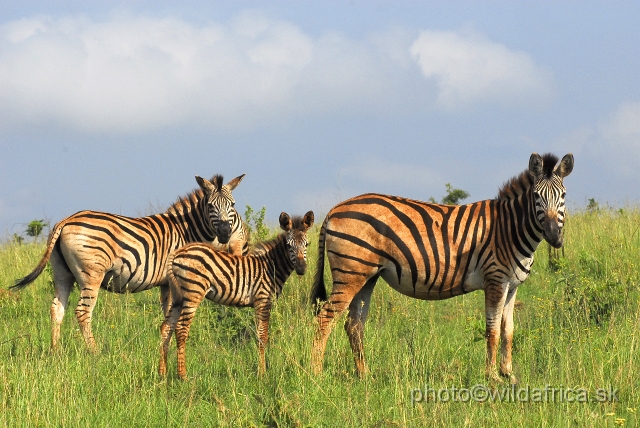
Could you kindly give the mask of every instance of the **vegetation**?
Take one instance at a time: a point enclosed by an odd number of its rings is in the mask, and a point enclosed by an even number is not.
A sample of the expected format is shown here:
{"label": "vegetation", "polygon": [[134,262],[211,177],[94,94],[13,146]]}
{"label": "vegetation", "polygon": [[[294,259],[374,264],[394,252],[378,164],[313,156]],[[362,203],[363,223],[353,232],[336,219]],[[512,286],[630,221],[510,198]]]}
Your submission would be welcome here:
{"label": "vegetation", "polygon": [[43,219],[39,220],[32,220],[27,226],[25,233],[29,236],[33,238],[38,239],[42,233],[44,229],[49,224]]}
{"label": "vegetation", "polygon": [[[488,385],[484,378],[484,301],[482,291],[443,301],[421,301],[402,296],[380,280],[374,292],[366,333],[365,351],[371,373],[364,381],[355,377],[351,352],[341,321],[329,338],[323,375],[310,375],[310,350],[315,328],[312,310],[306,303],[315,270],[316,244],[309,246],[309,269],[305,277],[292,276],[272,312],[267,375],[258,379],[253,310],[217,307],[208,301],[198,309],[189,340],[190,380],[180,382],[175,371],[175,344],[169,360],[169,375],[164,381],[156,374],[160,343],[158,329],[162,320],[158,289],[126,296],[102,292],[94,314],[94,330],[100,349],[97,355],[88,354],[72,311],[79,294],[74,291],[62,328],[62,346],[58,352],[50,352],[49,308],[52,297],[50,269],[20,294],[7,291],[6,287],[32,270],[43,253],[44,243],[5,243],[0,250],[0,426],[351,426],[355,427],[454,426],[636,426],[640,425],[640,271],[637,264],[640,251],[640,210],[636,208],[601,209],[570,213],[565,226],[566,255],[550,270],[544,246],[540,246],[531,276],[519,289],[515,312],[514,369],[522,388],[581,388],[588,392],[589,403],[568,402],[548,397],[543,401],[496,400],[456,402],[441,400],[414,402],[416,389],[470,388],[478,383],[499,389],[501,385]],[[596,401],[598,387],[615,393],[617,400]],[[317,242],[318,227],[310,242]]]}
{"label": "vegetation", "polygon": [[272,234],[265,222],[266,208],[263,206],[259,212],[255,212],[251,206],[247,205],[244,216],[244,220],[250,231],[250,235],[251,243],[261,242],[269,238]]}
{"label": "vegetation", "polygon": [[[454,188],[450,183],[446,183],[446,194],[439,203],[450,205],[459,205],[461,201],[469,197],[470,195],[469,193],[461,189]],[[433,203],[438,203],[433,197],[429,197],[429,201]]]}

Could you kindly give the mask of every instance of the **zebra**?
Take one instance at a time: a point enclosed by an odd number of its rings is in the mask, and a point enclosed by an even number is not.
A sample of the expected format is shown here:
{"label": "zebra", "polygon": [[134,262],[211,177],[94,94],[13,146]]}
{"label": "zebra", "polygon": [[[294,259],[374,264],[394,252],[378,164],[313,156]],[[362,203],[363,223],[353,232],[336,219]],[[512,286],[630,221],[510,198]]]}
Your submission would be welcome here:
{"label": "zebra", "polygon": [[213,294],[213,301],[227,306],[246,307],[254,307],[256,318],[259,356],[258,373],[262,376],[266,371],[265,349],[268,339],[268,328],[273,298],[279,296],[286,281],[294,269],[299,276],[306,272],[306,252],[308,244],[307,233],[314,221],[314,215],[311,210],[302,217],[291,217],[283,211],[278,219],[283,232],[274,239],[258,244],[245,258],[216,251],[213,247],[204,243],[192,243],[183,247],[171,254],[167,263],[167,268],[172,300],[171,307],[160,327],[161,341],[159,375],[165,377],[168,348],[174,331],[177,343],[177,375],[182,379],[186,378],[185,349],[190,327],[198,307],[207,293]]}
{"label": "zebra", "polygon": [[60,328],[74,282],[79,283],[80,297],[75,313],[84,339],[91,353],[98,351],[91,327],[92,314],[100,288],[116,293],[139,292],[160,285],[163,311],[167,313],[169,301],[169,287],[165,276],[167,259],[171,252],[189,242],[205,241],[238,254],[248,253],[248,235],[246,227],[234,207],[235,202],[231,193],[246,175],[242,174],[224,185],[222,175],[215,175],[210,181],[198,176],[196,180],[200,188],[179,199],[163,213],[137,218],[87,210],[78,212],[57,223],[49,234],[45,252],[36,268],[24,278],[18,280],[9,288],[19,290],[31,283],[40,275],[50,260],[53,274],[55,292],[50,311],[52,330],[52,348],[57,348],[60,337]]}
{"label": "zebra", "polygon": [[[429,203],[398,197],[371,193],[354,197],[338,204],[329,211],[321,227],[319,240],[317,269],[311,294],[311,302],[316,305],[316,330],[312,351],[312,368],[315,374],[321,373],[326,345],[335,318],[349,307],[345,328],[353,352],[357,376],[363,376],[369,371],[365,365],[363,349],[364,326],[368,313],[371,295],[378,278],[382,277],[389,285],[404,295],[422,300],[441,300],[482,289],[485,295],[486,340],[487,346],[485,375],[490,379],[501,382],[496,369],[497,344],[502,340],[500,374],[516,382],[512,372],[513,313],[517,288],[529,275],[536,248],[543,239],[558,249],[562,244],[566,194],[563,179],[571,173],[574,162],[572,153],[566,154],[557,166],[558,158],[552,154],[539,155],[534,152],[530,157],[528,169],[504,184],[496,198],[458,206]],[[324,282],[324,258],[325,246],[333,280],[333,288],[328,300]]]}

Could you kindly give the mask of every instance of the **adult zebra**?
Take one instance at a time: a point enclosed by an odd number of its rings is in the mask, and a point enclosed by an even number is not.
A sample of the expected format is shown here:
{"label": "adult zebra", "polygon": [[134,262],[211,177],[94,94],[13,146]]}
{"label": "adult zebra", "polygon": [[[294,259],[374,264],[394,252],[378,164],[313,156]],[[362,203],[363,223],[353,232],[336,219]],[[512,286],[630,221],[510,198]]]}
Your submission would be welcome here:
{"label": "adult zebra", "polygon": [[243,178],[244,174],[223,185],[222,175],[215,175],[211,181],[195,176],[200,187],[171,205],[166,212],[145,217],[135,218],[93,211],[82,211],[64,219],[55,225],[49,235],[45,252],[37,267],[24,278],[17,280],[11,288],[20,290],[35,280],[42,272],[49,260],[52,267],[55,292],[51,307],[52,347],[56,348],[60,335],[60,327],[74,282],[78,283],[80,290],[80,299],[75,311],[83,336],[90,350],[95,351],[96,346],[91,327],[92,314],[100,288],[119,293],[144,291],[160,285],[163,311],[167,312],[169,301],[169,289],[166,277],[166,261],[171,252],[189,242],[200,241],[213,242],[215,246],[228,248],[236,254],[246,254],[248,250],[248,232],[235,208],[232,192]]}
{"label": "adult zebra", "polygon": [[[318,324],[312,352],[312,366],[315,373],[321,372],[326,344],[334,319],[348,307],[349,313],[345,326],[354,356],[357,374],[362,375],[366,372],[363,350],[363,332],[372,292],[378,278],[382,277],[391,287],[408,296],[426,300],[440,300],[481,289],[485,292],[486,336],[487,346],[486,375],[499,381],[496,368],[497,343],[502,339],[501,375],[510,377],[513,382],[511,356],[514,305],[517,288],[529,275],[535,249],[543,239],[555,247],[561,247],[565,208],[565,189],[562,179],[570,174],[574,163],[572,154],[567,154],[557,166],[558,158],[551,154],[541,156],[534,152],[530,157],[528,170],[508,181],[500,190],[497,198],[459,206],[433,204],[393,196],[366,194],[352,198],[337,205],[328,213],[320,231],[318,267],[311,295],[312,303],[327,300],[316,315]],[[324,283],[324,255],[325,245],[333,279],[333,289],[328,301]]]}
{"label": "adult zebra", "polygon": [[165,376],[168,349],[172,334],[176,332],[178,366],[177,370],[180,378],[186,378],[186,342],[195,312],[205,296],[213,295],[212,301],[228,306],[253,307],[256,315],[259,356],[258,373],[263,374],[266,370],[265,349],[268,338],[268,329],[272,299],[279,296],[285,282],[294,270],[299,276],[306,272],[306,250],[308,245],[307,232],[314,223],[314,213],[310,211],[303,217],[291,217],[286,213],[281,213],[279,223],[284,232],[272,240],[259,244],[244,258],[216,251],[212,246],[202,243],[192,243],[181,248],[170,256],[167,266],[172,302],[171,307],[160,328],[162,342],[159,369],[159,375]]}

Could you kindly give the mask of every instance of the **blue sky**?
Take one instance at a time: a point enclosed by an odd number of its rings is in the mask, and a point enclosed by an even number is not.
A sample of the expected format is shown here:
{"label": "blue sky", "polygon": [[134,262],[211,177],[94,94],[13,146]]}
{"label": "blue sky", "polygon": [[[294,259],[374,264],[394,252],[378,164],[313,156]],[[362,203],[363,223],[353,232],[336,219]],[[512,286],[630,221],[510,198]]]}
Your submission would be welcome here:
{"label": "blue sky", "polygon": [[447,182],[472,194],[465,202],[493,198],[503,183],[526,168],[531,152],[574,153],[575,171],[565,180],[569,208],[585,207],[589,198],[615,206],[640,201],[640,2],[457,2],[307,1],[169,2],[165,1],[107,2],[4,0],[0,8],[0,238],[23,231],[29,220],[45,218],[53,223],[83,208],[136,216],[157,212],[197,186],[194,177],[222,173],[227,180],[246,172],[247,176],[234,192],[238,209],[267,207],[268,220],[274,222],[281,211],[299,215],[311,209],[320,217],[339,201],[364,192],[387,193],[424,200],[443,197]]}

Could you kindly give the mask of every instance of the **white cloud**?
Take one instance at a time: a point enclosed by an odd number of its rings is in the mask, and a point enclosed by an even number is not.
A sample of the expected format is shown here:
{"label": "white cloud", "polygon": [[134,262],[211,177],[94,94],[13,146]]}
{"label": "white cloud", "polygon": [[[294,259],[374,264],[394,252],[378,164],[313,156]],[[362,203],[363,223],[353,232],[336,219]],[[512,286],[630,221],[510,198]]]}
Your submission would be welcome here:
{"label": "white cloud", "polygon": [[465,38],[454,33],[424,31],[417,39],[402,28],[374,34],[362,41],[353,40],[336,31],[328,31],[317,37],[311,36],[292,23],[271,19],[256,11],[242,12],[228,22],[199,26],[179,19],[139,17],[120,15],[99,22],[80,16],[57,18],[42,16],[0,24],[0,128],[52,124],[88,132],[142,132],[174,126],[194,126],[235,131],[263,125],[280,126],[303,116],[323,114],[357,114],[375,112],[386,115],[404,111],[415,111],[433,102],[433,96],[413,66],[417,60],[424,75],[438,81],[437,105],[450,109],[488,99],[501,101],[548,92],[546,76],[526,54],[512,51],[478,37]]}
{"label": "white cloud", "polygon": [[477,102],[497,102],[509,104],[526,100],[543,100],[549,97],[551,92],[551,77],[549,73],[537,66],[526,53],[510,50],[504,45],[492,42],[477,34],[465,36],[449,31],[422,31],[411,47],[411,54],[418,63],[424,76],[429,79],[436,79],[438,90],[437,103],[443,108],[450,110],[462,108]]}
{"label": "white cloud", "polygon": [[626,178],[636,177],[640,176],[638,172],[638,165],[640,161],[640,102],[624,102],[608,114],[595,125],[591,126],[583,126],[573,130],[559,140],[558,145],[565,149],[572,150],[576,153],[592,159],[598,163],[607,165],[608,169],[612,174]]}
{"label": "white cloud", "polygon": [[372,54],[373,47],[365,43],[357,43],[331,31],[315,39],[291,23],[270,19],[256,12],[244,12],[226,24],[212,24],[200,27],[181,20],[118,16],[101,23],[78,17],[58,19],[39,17],[6,23],[0,26],[0,126],[19,123],[55,123],[92,132],[134,132],[188,124],[235,130],[306,114],[347,109],[374,108],[372,100],[393,91],[384,90],[386,70]]}

